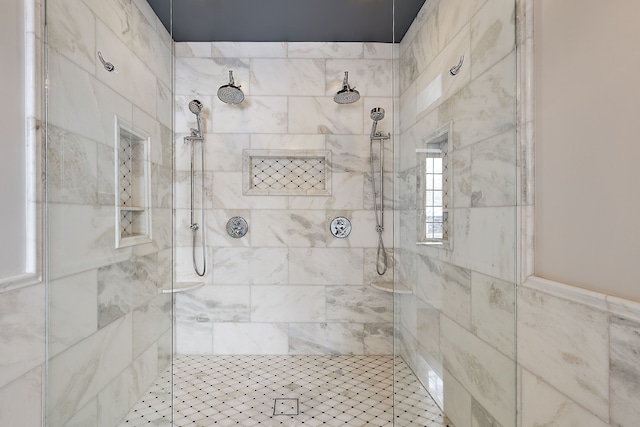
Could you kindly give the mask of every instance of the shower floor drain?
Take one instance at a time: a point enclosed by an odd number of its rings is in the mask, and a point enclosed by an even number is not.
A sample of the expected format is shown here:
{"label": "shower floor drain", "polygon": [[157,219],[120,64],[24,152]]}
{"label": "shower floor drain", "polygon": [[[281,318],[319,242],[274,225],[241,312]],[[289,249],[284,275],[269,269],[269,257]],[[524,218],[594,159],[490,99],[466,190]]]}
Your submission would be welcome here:
{"label": "shower floor drain", "polygon": [[299,406],[297,398],[274,398],[274,409],[273,416],[282,415],[299,415]]}

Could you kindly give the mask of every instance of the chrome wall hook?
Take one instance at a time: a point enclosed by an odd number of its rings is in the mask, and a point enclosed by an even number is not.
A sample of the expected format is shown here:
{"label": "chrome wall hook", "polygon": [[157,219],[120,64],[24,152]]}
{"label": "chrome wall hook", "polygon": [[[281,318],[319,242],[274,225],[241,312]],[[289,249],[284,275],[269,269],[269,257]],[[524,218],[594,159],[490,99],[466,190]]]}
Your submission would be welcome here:
{"label": "chrome wall hook", "polygon": [[456,66],[452,67],[449,71],[452,76],[453,76],[457,75],[459,71],[463,64],[464,60],[464,56],[463,54],[460,58],[459,62]]}
{"label": "chrome wall hook", "polygon": [[115,70],[115,66],[111,63],[105,60],[102,55],[100,51],[97,52],[97,53],[100,60],[105,69],[109,72],[113,72]]}

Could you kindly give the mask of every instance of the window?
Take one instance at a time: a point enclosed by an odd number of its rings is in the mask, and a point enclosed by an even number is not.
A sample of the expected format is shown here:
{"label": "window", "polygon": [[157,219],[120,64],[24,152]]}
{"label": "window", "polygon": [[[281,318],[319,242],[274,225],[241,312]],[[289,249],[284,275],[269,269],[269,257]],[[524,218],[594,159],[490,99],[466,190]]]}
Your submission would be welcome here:
{"label": "window", "polygon": [[417,196],[419,216],[418,231],[418,244],[429,244],[442,245],[446,247],[450,246],[450,232],[451,228],[449,211],[450,207],[450,183],[451,167],[449,154],[450,150],[450,124],[435,132],[433,136],[427,138],[422,148],[416,149],[418,166],[417,181]]}

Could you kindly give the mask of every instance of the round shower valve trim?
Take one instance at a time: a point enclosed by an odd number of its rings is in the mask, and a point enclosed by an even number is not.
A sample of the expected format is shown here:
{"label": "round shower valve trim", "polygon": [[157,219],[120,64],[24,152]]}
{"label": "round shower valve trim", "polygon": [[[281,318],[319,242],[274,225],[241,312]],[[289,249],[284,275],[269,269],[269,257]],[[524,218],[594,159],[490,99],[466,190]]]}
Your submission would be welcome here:
{"label": "round shower valve trim", "polygon": [[248,225],[245,219],[241,217],[232,217],[227,221],[226,228],[227,232],[231,237],[236,238],[240,238],[246,235],[248,231]]}
{"label": "round shower valve trim", "polygon": [[350,234],[351,230],[351,223],[347,218],[343,217],[336,217],[331,223],[330,228],[333,235],[338,238],[346,238]]}

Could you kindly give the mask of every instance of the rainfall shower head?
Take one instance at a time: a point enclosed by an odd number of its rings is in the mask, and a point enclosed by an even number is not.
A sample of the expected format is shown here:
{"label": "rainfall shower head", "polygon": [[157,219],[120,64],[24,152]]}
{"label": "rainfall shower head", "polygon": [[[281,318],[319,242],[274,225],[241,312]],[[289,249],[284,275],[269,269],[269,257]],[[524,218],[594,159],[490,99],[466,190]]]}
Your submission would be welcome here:
{"label": "rainfall shower head", "polygon": [[383,108],[379,107],[375,107],[371,110],[370,115],[371,119],[377,122],[378,121],[383,119],[385,115],[385,111]]}
{"label": "rainfall shower head", "polygon": [[348,73],[349,72],[345,71],[345,76],[343,82],[342,89],[336,93],[334,97],[334,101],[339,104],[350,104],[355,102],[359,100],[360,96],[359,92],[354,88],[356,87],[350,88],[348,81]]}
{"label": "rainfall shower head", "polygon": [[233,73],[230,69],[229,74],[229,83],[220,87],[217,92],[217,95],[220,100],[228,104],[238,104],[242,102],[245,98],[243,93],[239,85],[237,87],[234,83]]}

